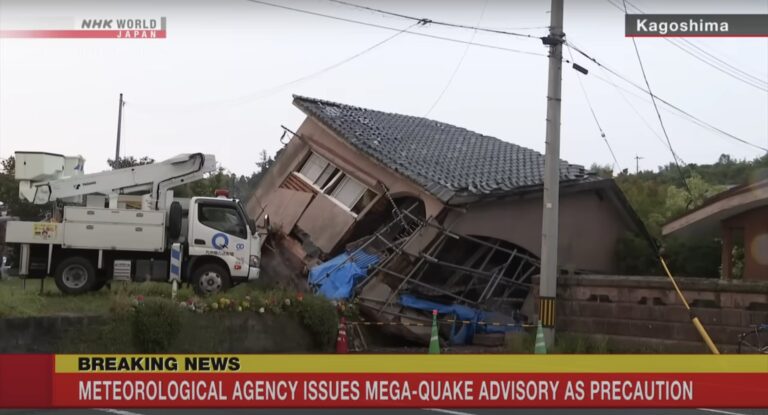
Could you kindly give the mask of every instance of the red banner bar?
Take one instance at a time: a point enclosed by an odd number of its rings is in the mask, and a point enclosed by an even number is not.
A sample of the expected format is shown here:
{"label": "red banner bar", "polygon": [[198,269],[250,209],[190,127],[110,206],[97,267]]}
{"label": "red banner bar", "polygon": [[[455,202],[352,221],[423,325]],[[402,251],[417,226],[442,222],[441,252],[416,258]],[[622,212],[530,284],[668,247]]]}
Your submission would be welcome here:
{"label": "red banner bar", "polygon": [[143,373],[55,371],[54,357],[50,355],[0,355],[0,407],[7,408],[79,408],[102,407],[128,408],[213,407],[265,408],[290,407],[367,408],[371,407],[414,408],[600,407],[768,407],[768,370],[749,373],[712,372],[696,373],[354,373],[259,373],[255,367],[247,373],[239,372],[177,372]]}

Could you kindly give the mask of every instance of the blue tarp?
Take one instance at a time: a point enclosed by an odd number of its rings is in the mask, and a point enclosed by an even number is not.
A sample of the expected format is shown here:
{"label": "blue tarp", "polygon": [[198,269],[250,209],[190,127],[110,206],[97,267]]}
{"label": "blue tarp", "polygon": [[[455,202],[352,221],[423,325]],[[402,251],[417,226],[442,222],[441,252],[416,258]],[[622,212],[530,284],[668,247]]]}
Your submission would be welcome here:
{"label": "blue tarp", "polygon": [[471,323],[459,326],[455,324],[452,330],[450,340],[451,344],[466,344],[471,343],[474,333],[503,333],[522,330],[522,326],[506,326],[479,325],[476,323],[480,321],[487,322],[506,322],[510,318],[500,313],[488,312],[461,305],[447,305],[417,298],[413,295],[405,294],[400,297],[401,305],[411,308],[427,311],[437,310],[439,314],[448,315],[458,320],[470,321]]}
{"label": "blue tarp", "polygon": [[366,253],[359,251],[352,254],[344,253],[330,260],[312,268],[309,273],[309,284],[316,289],[318,293],[332,300],[348,299],[352,296],[354,287],[367,273],[369,267],[379,262],[381,258],[376,255]]}

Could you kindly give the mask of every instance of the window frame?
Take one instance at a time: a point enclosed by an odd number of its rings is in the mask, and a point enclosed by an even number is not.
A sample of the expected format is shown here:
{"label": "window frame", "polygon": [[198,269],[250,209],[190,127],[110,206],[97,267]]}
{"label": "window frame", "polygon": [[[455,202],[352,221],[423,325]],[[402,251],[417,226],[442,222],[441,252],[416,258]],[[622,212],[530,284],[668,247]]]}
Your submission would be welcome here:
{"label": "window frame", "polygon": [[[197,203],[197,222],[204,226],[219,232],[222,232],[228,235],[242,239],[248,239],[248,233],[250,229],[247,221],[238,207],[230,202],[221,202],[213,200],[204,200]],[[244,226],[244,235],[237,234],[229,232],[229,231],[217,228],[205,223],[201,219],[201,210],[205,207],[212,207],[229,209],[233,210]]]}
{"label": "window frame", "polygon": [[[298,167],[292,172],[315,189],[319,194],[323,194],[352,215],[356,217],[358,214],[352,210],[368,190],[378,195],[378,193],[342,169],[340,167],[314,151],[310,150],[310,153]],[[334,195],[350,180],[356,182],[362,188],[359,194],[355,197],[350,206],[348,206]],[[302,171],[310,161],[317,159],[322,160],[325,164],[317,178],[313,179],[302,173]],[[334,168],[336,172],[332,173],[325,185],[322,188],[315,183],[329,166]],[[365,209],[364,206],[361,211]]]}

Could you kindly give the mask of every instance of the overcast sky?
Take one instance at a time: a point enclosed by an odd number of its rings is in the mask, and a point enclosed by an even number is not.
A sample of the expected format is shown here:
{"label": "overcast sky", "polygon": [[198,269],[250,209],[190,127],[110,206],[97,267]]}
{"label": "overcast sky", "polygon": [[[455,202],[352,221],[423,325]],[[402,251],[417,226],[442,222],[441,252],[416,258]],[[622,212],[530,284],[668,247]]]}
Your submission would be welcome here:
{"label": "overcast sky", "polygon": [[[149,156],[159,160],[184,152],[213,152],[223,166],[241,175],[253,172],[260,149],[273,153],[280,148],[281,124],[295,130],[305,116],[291,104],[293,93],[391,112],[429,117],[541,151],[544,147],[547,61],[546,57],[445,41],[404,33],[331,70],[278,89],[274,88],[343,61],[396,34],[392,31],[279,9],[243,0],[153,1],[66,1],[0,0],[0,29],[11,29],[48,18],[167,18],[168,39],[147,40],[107,39],[0,39],[0,158],[20,149],[84,155],[87,173],[106,169],[106,159],[114,155],[118,93],[125,93],[122,155]],[[621,92],[605,80],[615,79],[577,54],[576,61],[591,70],[586,77],[564,65],[561,158],[582,165],[614,163],[593,119],[577,80],[580,76],[620,167],[635,170],[635,155],[641,156],[640,169],[654,169],[673,160],[662,140],[658,121],[648,98]],[[653,92],[703,120],[762,147],[768,147],[768,93],[738,81],[697,60],[662,38],[637,39]],[[429,19],[543,35],[549,22],[549,1],[468,0],[438,1],[349,0],[360,4]],[[624,14],[605,0],[566,0],[565,31],[569,40],[599,60],[641,85],[643,80],[631,40],[624,37]],[[674,149],[688,163],[713,163],[722,152],[750,159],[766,153],[711,132],[665,110],[661,111]],[[693,45],[760,79],[768,80],[768,39],[762,38],[689,39]],[[702,1],[632,0],[634,4],[647,13],[768,13],[767,0]],[[428,25],[412,31],[542,54],[547,51],[539,40]],[[403,29],[413,22],[353,8],[325,0],[272,0],[288,6]],[[618,86],[633,88],[615,78]]]}

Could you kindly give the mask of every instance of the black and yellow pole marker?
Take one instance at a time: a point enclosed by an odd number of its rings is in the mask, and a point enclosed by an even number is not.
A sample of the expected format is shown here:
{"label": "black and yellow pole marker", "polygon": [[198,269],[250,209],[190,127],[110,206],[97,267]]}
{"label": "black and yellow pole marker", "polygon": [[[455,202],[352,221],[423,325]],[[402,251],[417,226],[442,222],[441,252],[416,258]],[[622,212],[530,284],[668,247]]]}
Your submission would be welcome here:
{"label": "black and yellow pole marker", "polygon": [[555,326],[555,322],[556,318],[555,311],[556,297],[539,297],[539,317],[541,322],[541,326],[545,328],[552,328]]}
{"label": "black and yellow pole marker", "polygon": [[690,306],[680,289],[670,271],[663,257],[660,254],[658,257],[664,270],[671,281],[677,293],[683,304],[689,312],[693,324],[708,347],[713,354],[721,354],[714,343],[706,330],[703,326],[698,317],[693,314]]}

